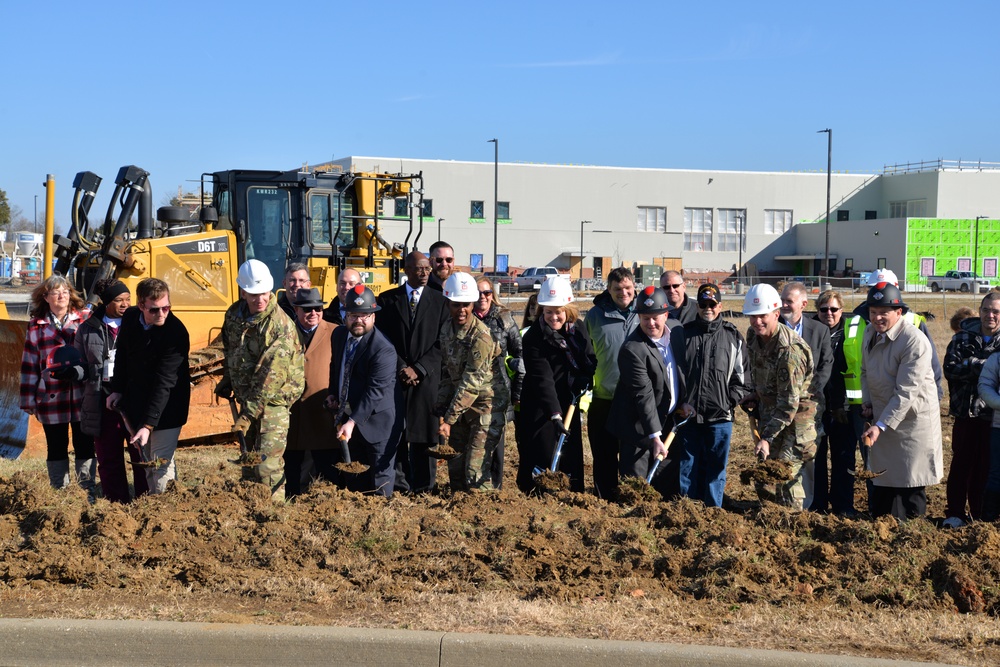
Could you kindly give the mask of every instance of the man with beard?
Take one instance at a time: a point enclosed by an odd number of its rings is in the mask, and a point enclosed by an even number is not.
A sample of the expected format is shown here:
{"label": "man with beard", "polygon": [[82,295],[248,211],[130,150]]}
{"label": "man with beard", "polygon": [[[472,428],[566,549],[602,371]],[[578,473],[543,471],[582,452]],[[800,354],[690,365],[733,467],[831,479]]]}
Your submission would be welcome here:
{"label": "man with beard", "polygon": [[392,345],[375,327],[376,312],[381,310],[371,290],[358,283],[345,294],[346,318],[345,325],[334,330],[332,337],[332,360],[330,368],[329,393],[326,404],[335,415],[336,438],[347,442],[352,459],[370,467],[361,474],[345,474],[343,478],[347,489],[364,493],[375,493],[389,498],[394,490],[396,443],[390,440],[396,416],[397,395],[396,366],[397,355]]}
{"label": "man with beard", "polygon": [[447,243],[442,241],[438,241],[431,245],[429,250],[432,273],[429,279],[429,287],[440,292],[443,288],[444,283],[451,274],[455,272],[455,260],[454,249]]}

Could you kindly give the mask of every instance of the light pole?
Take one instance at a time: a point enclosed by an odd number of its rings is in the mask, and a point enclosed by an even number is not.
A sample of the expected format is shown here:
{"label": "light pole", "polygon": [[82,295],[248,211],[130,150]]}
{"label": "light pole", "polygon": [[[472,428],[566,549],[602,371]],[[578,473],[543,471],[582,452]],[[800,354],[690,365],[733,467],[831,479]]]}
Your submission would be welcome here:
{"label": "light pole", "polygon": [[744,220],[745,214],[741,211],[737,213],[737,219],[739,224],[738,239],[738,260],[735,287],[737,295],[742,294],[740,275],[742,267],[742,259]]}
{"label": "light pole", "polygon": [[441,224],[444,219],[445,218],[438,218],[438,222],[437,220],[438,226],[438,241],[441,241]]}
{"label": "light pole", "polygon": [[497,252],[498,224],[498,139],[495,138],[487,141],[490,143],[494,143],[495,147],[494,174],[494,219],[493,270],[496,271],[497,261],[498,257]]}
{"label": "light pole", "polygon": [[34,195],[34,233],[38,234],[37,233],[37,195]]}
{"label": "light pole", "polygon": [[831,187],[832,145],[832,129],[828,128],[823,130],[817,131],[817,133],[828,133],[828,155],[827,178],[826,215],[825,224],[825,240],[824,267],[821,273],[829,278],[829,249],[830,227]]}
{"label": "light pole", "polygon": [[989,219],[989,216],[977,216],[975,220],[974,256],[973,273],[974,277],[978,278],[978,235],[979,221],[982,219]]}
{"label": "light pole", "polygon": [[583,238],[584,226],[586,224],[592,224],[592,221],[586,220],[581,221],[580,244],[580,258],[579,279],[582,280],[583,267],[584,257],[584,236]]}

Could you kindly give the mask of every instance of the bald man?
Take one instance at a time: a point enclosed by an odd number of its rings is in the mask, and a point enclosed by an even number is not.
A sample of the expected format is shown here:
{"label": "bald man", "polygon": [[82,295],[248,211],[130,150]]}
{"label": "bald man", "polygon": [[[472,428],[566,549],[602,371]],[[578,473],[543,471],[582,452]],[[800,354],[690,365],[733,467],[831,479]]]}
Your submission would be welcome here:
{"label": "bald man", "polygon": [[344,324],[346,316],[344,300],[348,291],[363,281],[359,272],[353,269],[348,268],[341,271],[338,277],[337,290],[338,296],[333,299],[328,307],[323,311],[323,320],[340,325]]}
{"label": "bald man", "polygon": [[439,420],[433,413],[441,371],[441,350],[437,342],[440,329],[449,318],[448,302],[440,292],[429,287],[432,264],[423,253],[413,251],[404,260],[405,284],[379,294],[378,303],[382,307],[375,325],[395,348],[397,355],[396,367],[397,386],[402,387],[402,404],[396,406],[397,424],[392,437],[397,437],[395,491],[427,492],[435,488],[436,460],[427,455],[427,448],[436,444]]}

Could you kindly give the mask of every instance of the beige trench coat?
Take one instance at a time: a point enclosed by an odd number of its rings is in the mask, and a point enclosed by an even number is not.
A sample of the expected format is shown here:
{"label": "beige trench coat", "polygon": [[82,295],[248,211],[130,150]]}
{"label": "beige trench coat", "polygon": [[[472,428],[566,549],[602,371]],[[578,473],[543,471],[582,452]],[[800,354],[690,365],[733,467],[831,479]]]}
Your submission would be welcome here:
{"label": "beige trench coat", "polygon": [[873,326],[868,326],[864,333],[861,376],[863,402],[873,404],[872,424],[882,421],[887,427],[871,448],[871,468],[876,471],[886,469],[885,474],[873,480],[875,486],[903,488],[922,487],[940,482],[943,471],[943,459],[939,401],[931,363],[932,354],[931,343],[919,329],[901,319],[870,350],[869,343],[878,335]]}

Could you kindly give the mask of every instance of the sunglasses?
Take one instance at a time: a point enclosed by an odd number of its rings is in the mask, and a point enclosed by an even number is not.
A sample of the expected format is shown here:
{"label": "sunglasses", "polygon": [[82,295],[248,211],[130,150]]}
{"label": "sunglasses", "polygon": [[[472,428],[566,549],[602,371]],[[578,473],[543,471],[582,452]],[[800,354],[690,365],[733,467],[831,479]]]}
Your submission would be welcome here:
{"label": "sunglasses", "polygon": [[153,315],[161,313],[168,313],[172,307],[169,304],[161,307],[154,307],[144,306],[144,310]]}
{"label": "sunglasses", "polygon": [[828,307],[824,306],[819,308],[819,312],[824,313],[836,313],[841,311],[842,309],[838,307]]}
{"label": "sunglasses", "polygon": [[437,257],[433,259],[437,263],[449,263],[449,264],[454,262],[454,258],[452,257]]}
{"label": "sunglasses", "polygon": [[679,289],[683,287],[683,283],[679,283],[677,284],[670,284],[664,285],[664,289]]}
{"label": "sunglasses", "polygon": [[492,290],[483,290],[479,291],[480,296],[490,296],[494,293],[493,292]]}
{"label": "sunglasses", "polygon": [[300,308],[305,312],[321,312],[323,309],[323,307],[309,307],[297,306]]}
{"label": "sunglasses", "polygon": [[704,303],[698,302],[698,308],[703,309],[709,309],[717,307],[719,304],[718,302],[714,302]]}

